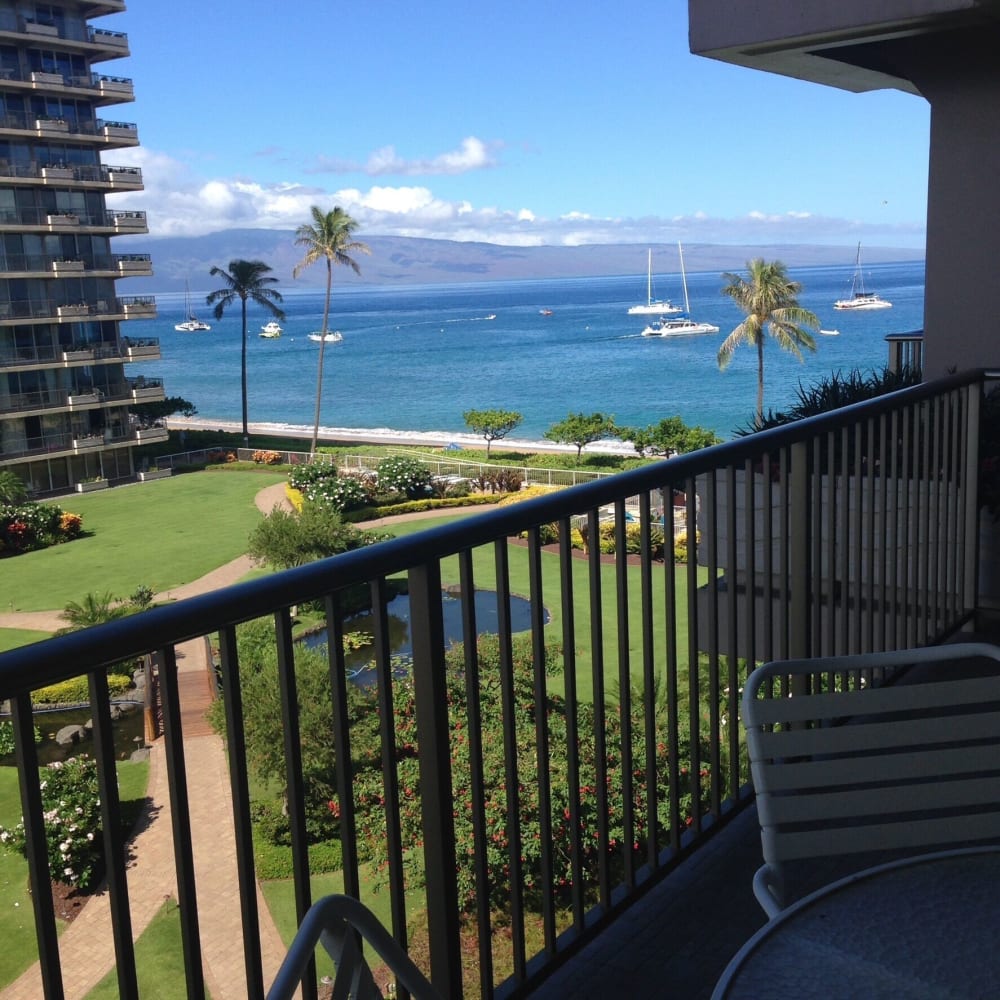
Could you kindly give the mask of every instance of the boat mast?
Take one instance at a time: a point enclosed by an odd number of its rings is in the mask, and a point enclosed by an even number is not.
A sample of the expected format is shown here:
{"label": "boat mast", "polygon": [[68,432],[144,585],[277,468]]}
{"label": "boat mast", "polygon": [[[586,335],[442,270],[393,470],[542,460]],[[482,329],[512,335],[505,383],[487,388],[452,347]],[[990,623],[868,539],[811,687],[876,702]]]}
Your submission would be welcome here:
{"label": "boat mast", "polygon": [[680,241],[679,240],[678,247],[683,289],[684,293],[685,313],[688,316],[690,312],[688,294],[682,248]]}
{"label": "boat mast", "polygon": [[648,253],[647,282],[647,306],[652,305],[651,264],[651,256],[652,252],[650,247]]}

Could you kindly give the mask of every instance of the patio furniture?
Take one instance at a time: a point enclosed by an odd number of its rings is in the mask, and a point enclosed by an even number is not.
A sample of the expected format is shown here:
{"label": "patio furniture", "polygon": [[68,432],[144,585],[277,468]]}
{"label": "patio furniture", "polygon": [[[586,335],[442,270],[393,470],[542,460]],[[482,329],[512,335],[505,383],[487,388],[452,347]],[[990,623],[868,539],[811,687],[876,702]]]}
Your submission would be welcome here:
{"label": "patio furniture", "polygon": [[307,912],[267,995],[267,1000],[290,1000],[296,993],[317,945],[321,943],[334,962],[336,970],[332,986],[332,1000],[381,1000],[383,995],[375,983],[361,948],[362,938],[374,949],[414,1000],[441,1000],[438,993],[369,909],[357,900],[343,895],[329,895],[318,901]]}
{"label": "patio furniture", "polygon": [[1000,952],[996,947],[996,928],[1000,919],[1000,847],[927,854],[868,869],[829,885],[784,910],[760,929],[733,958],[715,987],[711,1000],[760,1000],[765,997],[794,997],[798,1000],[929,1000],[942,997],[967,998],[1000,996]]}
{"label": "patio furniture", "polygon": [[[856,867],[865,867],[861,855],[889,851],[905,854],[1000,841],[1000,647],[979,643],[965,643],[922,649],[768,663],[754,671],[746,683],[742,705],[760,825],[764,863],[754,877],[754,896],[771,919],[787,904],[786,882],[791,868],[798,878],[834,859],[857,854]],[[874,687],[875,673],[887,682]]]}

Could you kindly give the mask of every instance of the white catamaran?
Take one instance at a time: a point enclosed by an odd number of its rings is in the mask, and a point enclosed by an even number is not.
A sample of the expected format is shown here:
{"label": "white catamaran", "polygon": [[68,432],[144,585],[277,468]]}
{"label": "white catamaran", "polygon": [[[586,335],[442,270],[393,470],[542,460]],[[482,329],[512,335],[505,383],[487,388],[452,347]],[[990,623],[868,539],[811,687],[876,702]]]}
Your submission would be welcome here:
{"label": "white catamaran", "polygon": [[681,314],[681,308],[672,304],[669,300],[658,300],[653,298],[652,275],[652,249],[648,250],[647,283],[647,302],[629,307],[627,311],[629,315],[655,315],[660,316]]}
{"label": "white catamaran", "polygon": [[720,327],[709,323],[693,321],[689,316],[689,302],[682,248],[680,243],[678,243],[685,306],[683,314],[674,318],[661,318],[646,326],[642,332],[643,337],[667,337],[700,334],[706,334],[719,333]]}
{"label": "white catamaran", "polygon": [[182,322],[175,324],[174,329],[180,332],[190,332],[207,331],[211,330],[211,326],[196,317],[191,307],[190,289],[186,281],[185,290],[185,308],[184,312],[185,318]]}
{"label": "white catamaran", "polygon": [[865,291],[861,260],[861,244],[858,243],[855,273],[852,281],[850,298],[834,301],[834,308],[840,310],[874,310],[892,308],[892,303],[883,299],[877,293]]}

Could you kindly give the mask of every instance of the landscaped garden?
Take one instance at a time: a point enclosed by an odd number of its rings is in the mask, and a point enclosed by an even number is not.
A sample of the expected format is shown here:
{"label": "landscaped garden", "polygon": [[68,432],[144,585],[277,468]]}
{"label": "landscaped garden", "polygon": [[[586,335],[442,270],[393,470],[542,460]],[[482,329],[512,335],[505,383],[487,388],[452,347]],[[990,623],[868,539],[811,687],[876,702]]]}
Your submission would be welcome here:
{"label": "landscaped garden", "polygon": [[[161,593],[193,580],[253,548],[266,524],[275,525],[289,564],[330,553],[319,549],[302,551],[302,530],[313,516],[322,544],[339,551],[370,540],[340,517],[372,511],[383,517],[393,509],[429,506],[436,500],[475,501],[468,488],[454,490],[452,497],[420,475],[417,462],[387,456],[375,478],[315,475],[299,467],[296,477],[301,511],[262,518],[253,500],[260,488],[284,480],[289,472],[262,460],[252,474],[228,462],[217,469],[74,498],[74,510],[82,515],[86,534],[71,546],[59,546],[18,556],[18,584],[0,582],[0,610],[56,610],[90,592],[126,594],[144,586]],[[290,904],[290,854],[280,820],[280,768],[260,758],[255,763],[255,844],[261,876],[269,882],[266,892],[286,941],[294,931],[293,908]],[[314,840],[310,855],[316,869],[317,887],[337,884],[340,855],[336,822],[330,790],[317,787]],[[171,950],[177,922],[168,905],[143,938],[154,955]],[[528,550],[513,539],[509,549],[511,592],[529,594]],[[366,836],[370,854],[364,896],[376,910],[385,905],[377,891],[380,840],[373,826]],[[581,623],[589,619],[588,561],[581,559],[573,563],[576,620]],[[456,508],[428,520],[400,522],[379,528],[380,532],[401,535],[472,513]],[[592,699],[591,649],[586,643],[577,650],[578,693],[584,704]],[[495,588],[495,565],[491,550],[473,553],[477,587]],[[605,633],[608,692],[615,696],[618,644],[610,621]],[[543,590],[557,593],[559,567],[557,555],[543,553]],[[602,602],[611,617],[616,604],[616,579],[611,567],[602,576]],[[40,638],[36,632],[0,630],[0,649]],[[629,647],[636,663],[641,663],[642,638],[639,621],[630,621]],[[457,558],[441,564],[444,584],[458,584]],[[561,637],[561,611],[549,606],[549,635]],[[671,569],[678,594],[686,593],[688,581],[685,567]],[[674,641],[681,650],[687,648],[686,622],[679,622]],[[664,576],[653,574],[654,602],[662,603]],[[314,627],[322,621],[303,608],[303,625]],[[628,567],[629,587],[639,587],[639,569]],[[657,649],[666,646],[663,624],[652,638]],[[280,747],[280,739],[258,734],[262,746]],[[296,656],[301,670],[308,674],[309,653]],[[282,559],[269,559],[266,547],[256,553],[277,568]],[[325,697],[319,688],[315,704],[322,707]],[[329,760],[319,770],[333,776]],[[364,713],[364,693],[359,693],[359,712]],[[552,691],[562,689],[558,678],[553,678]],[[482,498],[494,503],[500,497],[494,493]],[[269,704],[260,692],[254,704]],[[0,809],[0,825],[10,818]],[[401,711],[407,712],[403,685]],[[379,810],[370,815],[377,827]],[[365,636],[350,640],[363,646]],[[171,960],[165,955],[150,965]]]}

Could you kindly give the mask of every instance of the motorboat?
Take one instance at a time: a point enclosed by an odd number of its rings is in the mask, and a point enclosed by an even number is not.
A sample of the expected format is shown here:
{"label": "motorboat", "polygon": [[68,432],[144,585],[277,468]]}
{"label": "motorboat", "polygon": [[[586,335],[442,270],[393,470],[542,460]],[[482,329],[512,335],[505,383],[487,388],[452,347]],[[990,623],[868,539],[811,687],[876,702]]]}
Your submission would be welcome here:
{"label": "motorboat", "polygon": [[553,315],[553,310],[547,308],[543,308],[539,310],[539,314],[543,316],[549,316]]}
{"label": "motorboat", "polygon": [[839,336],[840,331],[836,329],[820,329],[819,332],[821,335],[832,336]]}
{"label": "motorboat", "polygon": [[712,334],[720,332],[720,327],[709,323],[694,321],[689,316],[690,309],[682,247],[678,242],[678,249],[679,255],[685,306],[684,311],[681,315],[670,318],[661,318],[647,325],[642,332],[643,337],[667,337],[703,334]]}
{"label": "motorboat", "polygon": [[875,310],[891,308],[892,303],[881,298],[878,294],[865,290],[861,259],[861,246],[859,242],[857,250],[855,273],[852,281],[850,298],[834,301],[833,308],[840,310]]}
{"label": "motorboat", "polygon": [[211,326],[197,318],[191,307],[191,300],[189,286],[186,281],[185,292],[185,308],[184,312],[185,318],[182,322],[175,324],[174,329],[179,332],[192,332],[207,331],[211,330]]}
{"label": "motorboat", "polygon": [[260,330],[259,336],[263,338],[270,339],[280,338],[283,332],[282,328],[276,321],[272,320],[262,326]]}
{"label": "motorboat", "polygon": [[660,316],[681,314],[682,310],[680,306],[675,306],[668,300],[653,299],[652,270],[652,249],[648,250],[647,283],[647,301],[643,304],[639,304],[629,307],[627,311],[628,315],[653,315]]}
{"label": "motorboat", "polygon": [[315,332],[308,334],[308,339],[318,342],[335,343],[343,341],[343,335],[338,331],[328,331],[325,336],[320,332]]}

